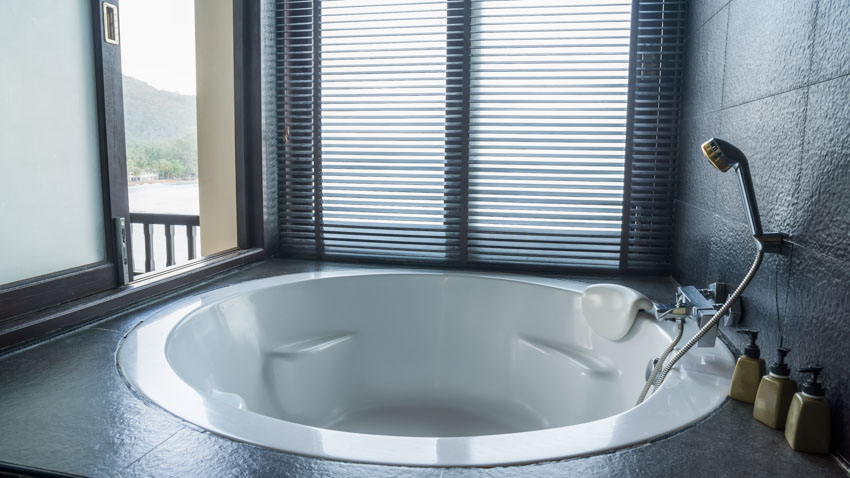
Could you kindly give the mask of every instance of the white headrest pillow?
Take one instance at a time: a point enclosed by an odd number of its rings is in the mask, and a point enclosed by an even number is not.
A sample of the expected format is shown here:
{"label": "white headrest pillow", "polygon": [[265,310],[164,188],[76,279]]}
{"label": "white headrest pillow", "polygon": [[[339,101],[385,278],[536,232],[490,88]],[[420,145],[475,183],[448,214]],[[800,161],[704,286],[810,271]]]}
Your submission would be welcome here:
{"label": "white headrest pillow", "polygon": [[650,311],[653,307],[652,303],[647,297],[632,289],[624,286],[613,284],[594,284],[586,288],[581,297],[581,306],[583,315],[593,331],[600,336],[612,341],[620,340],[629,332],[640,310]]}

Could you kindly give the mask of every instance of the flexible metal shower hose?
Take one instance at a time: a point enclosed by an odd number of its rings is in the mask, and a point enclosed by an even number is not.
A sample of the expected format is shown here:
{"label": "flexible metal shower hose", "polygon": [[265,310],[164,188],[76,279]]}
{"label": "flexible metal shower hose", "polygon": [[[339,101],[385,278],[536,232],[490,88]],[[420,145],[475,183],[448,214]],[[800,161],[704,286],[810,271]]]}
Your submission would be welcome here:
{"label": "flexible metal shower hose", "polygon": [[[660,387],[668,374],[675,364],[713,327],[718,324],[719,320],[726,314],[732,305],[740,296],[754,277],[763,259],[764,253],[762,247],[759,247],[756,257],[751,267],[745,277],[732,294],[727,299],[723,305],[707,323],[676,353],[664,367],[660,375],[654,384],[656,388]],[[639,405],[645,398],[646,393],[651,385],[653,384],[652,380],[648,380],[641,395],[636,404]],[[663,363],[660,359],[659,363]]]}
{"label": "flexible metal shower hose", "polygon": [[635,405],[636,406],[643,402],[647,394],[654,383],[657,376],[663,366],[666,359],[681,339],[683,335],[684,327],[684,320],[677,320],[677,333],[675,337],[659,358],[645,384]]}

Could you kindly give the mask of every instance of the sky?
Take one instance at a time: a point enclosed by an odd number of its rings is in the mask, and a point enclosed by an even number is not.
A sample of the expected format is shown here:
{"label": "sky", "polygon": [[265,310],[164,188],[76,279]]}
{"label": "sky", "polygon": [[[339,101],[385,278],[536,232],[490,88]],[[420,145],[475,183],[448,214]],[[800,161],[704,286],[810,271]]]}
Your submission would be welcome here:
{"label": "sky", "polygon": [[158,89],[194,95],[196,90],[195,63],[194,0],[121,0],[119,13],[122,66],[124,74],[148,83]]}

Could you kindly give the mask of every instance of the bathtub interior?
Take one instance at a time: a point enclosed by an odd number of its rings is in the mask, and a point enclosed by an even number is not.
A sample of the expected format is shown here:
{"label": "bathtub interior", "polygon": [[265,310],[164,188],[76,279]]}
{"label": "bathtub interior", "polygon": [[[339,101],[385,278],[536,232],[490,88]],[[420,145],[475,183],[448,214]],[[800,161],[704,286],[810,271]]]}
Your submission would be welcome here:
{"label": "bathtub interior", "polygon": [[266,286],[236,294],[194,310],[170,333],[166,346],[166,357],[173,370],[201,395],[234,407],[294,423],[320,428],[378,435],[436,437],[495,435],[568,426],[611,416],[630,409],[642,386],[646,362],[669,343],[670,337],[652,320],[638,320],[628,335],[616,343],[594,335],[580,312],[580,292],[499,278],[438,274],[377,274],[322,278]]}

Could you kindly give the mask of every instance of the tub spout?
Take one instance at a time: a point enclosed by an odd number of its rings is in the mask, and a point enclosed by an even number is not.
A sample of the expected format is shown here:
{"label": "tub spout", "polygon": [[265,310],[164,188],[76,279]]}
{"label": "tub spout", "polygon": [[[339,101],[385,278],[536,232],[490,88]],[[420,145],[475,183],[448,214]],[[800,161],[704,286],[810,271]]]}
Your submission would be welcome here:
{"label": "tub spout", "polygon": [[[698,289],[692,286],[680,286],[677,291],[677,302],[678,308],[674,311],[678,317],[691,317],[700,329],[707,323],[722,306],[726,300],[727,296],[726,292],[727,288],[725,283],[712,283],[708,289]],[[714,347],[718,330],[716,325],[698,341],[698,347]],[[735,307],[731,307],[726,316],[727,325],[733,322],[737,317],[740,305],[735,301]]]}
{"label": "tub spout", "polygon": [[688,308],[679,303],[673,304],[666,304],[653,301],[653,312],[657,320],[675,320],[678,318],[689,316],[690,312]]}

